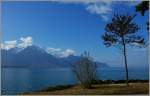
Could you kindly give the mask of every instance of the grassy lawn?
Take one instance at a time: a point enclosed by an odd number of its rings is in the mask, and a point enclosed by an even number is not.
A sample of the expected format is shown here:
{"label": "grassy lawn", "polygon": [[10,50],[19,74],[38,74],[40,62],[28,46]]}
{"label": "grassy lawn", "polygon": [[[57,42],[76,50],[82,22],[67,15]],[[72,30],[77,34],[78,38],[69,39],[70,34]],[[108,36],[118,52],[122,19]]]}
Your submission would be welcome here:
{"label": "grassy lawn", "polygon": [[97,84],[93,85],[93,88],[91,89],[85,89],[78,85],[72,86],[63,86],[51,87],[37,92],[25,93],[23,94],[31,94],[52,95],[121,95],[136,94],[149,94],[149,83],[130,83],[130,86],[128,87],[124,84]]}

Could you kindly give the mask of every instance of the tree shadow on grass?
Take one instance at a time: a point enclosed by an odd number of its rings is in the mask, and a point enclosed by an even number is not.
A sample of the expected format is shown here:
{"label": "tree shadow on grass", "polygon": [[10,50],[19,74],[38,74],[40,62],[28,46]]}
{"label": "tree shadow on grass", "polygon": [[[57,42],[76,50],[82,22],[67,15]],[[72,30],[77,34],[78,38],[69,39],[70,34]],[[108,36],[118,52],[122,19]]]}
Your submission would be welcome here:
{"label": "tree shadow on grass", "polygon": [[74,85],[60,85],[53,87],[49,87],[45,89],[39,91],[42,92],[47,92],[52,91],[61,90],[68,89],[74,87]]}

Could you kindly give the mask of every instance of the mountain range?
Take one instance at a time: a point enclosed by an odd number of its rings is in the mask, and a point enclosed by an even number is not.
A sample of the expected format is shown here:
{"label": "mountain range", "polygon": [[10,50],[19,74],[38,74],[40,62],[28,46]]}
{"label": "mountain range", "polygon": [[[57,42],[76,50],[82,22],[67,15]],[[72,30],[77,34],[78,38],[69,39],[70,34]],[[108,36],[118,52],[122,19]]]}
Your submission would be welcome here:
{"label": "mountain range", "polygon": [[[60,58],[50,54],[51,53],[47,53],[44,49],[34,45],[30,46],[29,46],[23,49],[17,48],[17,47],[9,49],[9,50],[2,49],[1,51],[1,55],[2,67],[21,67],[25,68],[23,67],[32,68],[62,68],[71,67],[71,65],[80,59],[80,56],[69,55],[68,57],[62,57]],[[99,68],[99,66],[102,67],[110,67],[107,64],[98,62],[95,62]]]}

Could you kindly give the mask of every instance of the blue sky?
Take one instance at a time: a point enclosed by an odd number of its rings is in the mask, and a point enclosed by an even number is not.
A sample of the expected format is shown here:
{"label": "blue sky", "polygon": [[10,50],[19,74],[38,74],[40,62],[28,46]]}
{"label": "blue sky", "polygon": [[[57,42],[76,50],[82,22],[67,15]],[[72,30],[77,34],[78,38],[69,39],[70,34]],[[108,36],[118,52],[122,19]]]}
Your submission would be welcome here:
{"label": "blue sky", "polygon": [[[105,32],[104,28],[106,24],[110,21],[114,13],[125,14],[129,14],[133,15],[135,13],[135,5],[140,2],[116,2],[104,1],[96,2],[88,0],[87,1],[81,0],[71,0],[70,2],[65,0],[61,1],[57,0],[52,1],[54,2],[2,2],[2,26],[3,36],[2,40],[3,42],[3,46],[7,46],[7,44],[12,43],[11,47],[18,46],[23,46],[25,47],[32,44],[40,46],[45,48],[49,48],[49,51],[54,53],[54,52],[58,53],[63,51],[64,53],[69,52],[74,54],[79,55],[85,51],[89,51],[94,58],[94,59],[98,61],[107,63],[111,66],[124,66],[122,53],[118,49],[113,47],[107,48],[103,45],[103,40],[102,42],[101,35]],[[128,50],[129,66],[148,66],[148,53],[146,48],[137,48],[133,47],[133,48],[129,47]],[[145,23],[148,19],[148,13],[145,14],[145,16],[141,16],[138,12],[138,14],[134,21],[140,26],[139,34],[146,37],[147,33]]]}

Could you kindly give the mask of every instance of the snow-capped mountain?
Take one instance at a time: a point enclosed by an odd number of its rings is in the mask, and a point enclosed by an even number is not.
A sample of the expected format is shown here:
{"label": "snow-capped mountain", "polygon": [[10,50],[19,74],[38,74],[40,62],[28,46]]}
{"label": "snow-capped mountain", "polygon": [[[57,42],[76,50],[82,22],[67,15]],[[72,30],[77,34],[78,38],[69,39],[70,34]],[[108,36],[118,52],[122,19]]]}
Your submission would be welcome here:
{"label": "snow-capped mountain", "polygon": [[39,68],[50,68],[67,67],[71,67],[71,64],[75,63],[76,61],[80,59],[80,56],[77,56],[71,55],[67,57],[61,58],[59,58],[46,52],[44,49],[37,46],[31,45],[33,46],[29,46],[23,49],[15,48],[9,49],[11,50],[6,50],[2,49],[1,51],[2,61],[2,67],[22,67]]}

